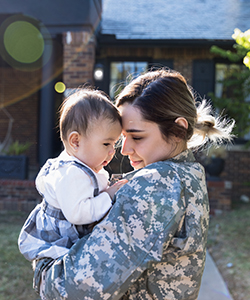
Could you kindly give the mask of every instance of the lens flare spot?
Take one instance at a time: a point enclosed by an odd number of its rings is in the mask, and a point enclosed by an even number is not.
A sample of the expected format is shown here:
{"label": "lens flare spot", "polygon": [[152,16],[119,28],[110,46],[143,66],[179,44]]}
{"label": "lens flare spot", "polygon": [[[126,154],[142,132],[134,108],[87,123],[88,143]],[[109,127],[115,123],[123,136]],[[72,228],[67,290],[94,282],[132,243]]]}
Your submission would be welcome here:
{"label": "lens flare spot", "polygon": [[54,87],[56,92],[61,93],[63,93],[65,91],[66,87],[64,83],[62,82],[57,82]]}
{"label": "lens flare spot", "polygon": [[4,36],[4,44],[5,48],[9,55],[17,61],[23,63],[32,63],[38,60],[42,56],[44,49],[44,41],[43,36],[38,29],[32,24],[26,21],[15,21],[8,26],[5,31]]}

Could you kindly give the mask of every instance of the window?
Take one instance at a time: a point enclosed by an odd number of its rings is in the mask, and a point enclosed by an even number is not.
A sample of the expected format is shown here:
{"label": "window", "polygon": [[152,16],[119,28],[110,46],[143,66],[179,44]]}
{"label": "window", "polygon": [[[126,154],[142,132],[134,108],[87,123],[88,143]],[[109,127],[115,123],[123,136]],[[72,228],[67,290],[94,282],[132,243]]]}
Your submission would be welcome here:
{"label": "window", "polygon": [[224,83],[223,82],[224,80],[229,79],[233,76],[234,76],[235,72],[240,72],[244,66],[236,64],[226,64],[218,63],[217,65],[216,63],[215,82],[215,96],[219,98],[232,96],[232,91],[230,87],[226,87]]}
{"label": "window", "polygon": [[243,65],[235,64],[227,64],[217,63],[215,70],[215,97],[213,100],[215,107],[232,118],[235,119],[236,123],[235,132],[238,138],[243,138],[248,141],[250,138],[249,127],[250,129],[250,110],[249,106],[250,98],[250,88],[249,79],[250,73],[248,69]]}
{"label": "window", "polygon": [[111,62],[110,71],[110,77],[109,94],[112,99],[114,99],[119,93],[123,88],[126,85],[131,81],[131,79],[136,77],[147,70],[148,66],[148,62],[142,62],[124,61],[121,61],[117,62]]}

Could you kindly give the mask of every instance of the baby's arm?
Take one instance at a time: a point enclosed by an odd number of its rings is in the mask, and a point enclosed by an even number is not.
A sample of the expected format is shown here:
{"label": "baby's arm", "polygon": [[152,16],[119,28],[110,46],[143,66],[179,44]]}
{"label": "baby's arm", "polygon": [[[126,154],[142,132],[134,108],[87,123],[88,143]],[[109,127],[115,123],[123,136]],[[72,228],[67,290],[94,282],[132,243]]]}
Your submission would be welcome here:
{"label": "baby's arm", "polygon": [[104,191],[104,192],[108,193],[111,199],[113,199],[115,194],[122,186],[128,182],[129,181],[125,179],[121,179],[123,180],[120,180],[115,183],[111,186],[110,186],[105,190]]}
{"label": "baby's arm", "polygon": [[119,182],[113,186],[104,190],[98,195],[94,197],[93,194],[93,186],[90,177],[84,172],[80,169],[74,166],[70,166],[70,167],[66,169],[67,173],[62,175],[59,182],[57,182],[56,195],[59,205],[66,219],[73,224],[80,225],[85,224],[89,224],[98,220],[102,219],[112,206],[113,199],[115,192],[127,182],[127,180]]}

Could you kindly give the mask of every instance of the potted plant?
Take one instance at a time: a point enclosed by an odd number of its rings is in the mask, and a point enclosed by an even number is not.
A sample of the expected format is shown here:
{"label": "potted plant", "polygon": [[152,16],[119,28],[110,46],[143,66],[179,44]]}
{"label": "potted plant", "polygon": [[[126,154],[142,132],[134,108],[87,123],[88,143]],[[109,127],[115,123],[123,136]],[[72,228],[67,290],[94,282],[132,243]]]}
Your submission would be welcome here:
{"label": "potted plant", "polygon": [[31,144],[30,142],[22,143],[18,142],[20,141],[16,141],[12,143],[11,143],[7,149],[0,156],[0,178],[9,179],[27,179],[28,175],[28,158],[26,154],[25,156],[25,152],[30,148]]}
{"label": "potted plant", "polygon": [[205,161],[204,159],[204,166],[207,174],[211,177],[219,177],[219,176],[222,172],[224,170],[225,160],[227,153],[225,146],[221,145],[223,146],[211,146],[206,154],[207,157]]}

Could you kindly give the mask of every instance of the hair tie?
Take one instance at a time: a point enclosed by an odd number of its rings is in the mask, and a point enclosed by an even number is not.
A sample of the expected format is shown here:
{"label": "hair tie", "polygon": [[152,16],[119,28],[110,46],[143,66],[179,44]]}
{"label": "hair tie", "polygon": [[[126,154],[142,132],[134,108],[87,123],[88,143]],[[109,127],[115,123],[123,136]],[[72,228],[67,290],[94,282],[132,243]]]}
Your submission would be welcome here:
{"label": "hair tie", "polygon": [[213,126],[215,125],[210,122],[206,121],[205,120],[204,125],[210,128],[215,127]]}

